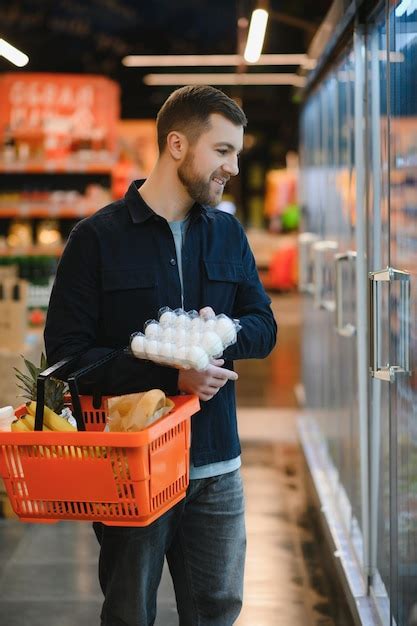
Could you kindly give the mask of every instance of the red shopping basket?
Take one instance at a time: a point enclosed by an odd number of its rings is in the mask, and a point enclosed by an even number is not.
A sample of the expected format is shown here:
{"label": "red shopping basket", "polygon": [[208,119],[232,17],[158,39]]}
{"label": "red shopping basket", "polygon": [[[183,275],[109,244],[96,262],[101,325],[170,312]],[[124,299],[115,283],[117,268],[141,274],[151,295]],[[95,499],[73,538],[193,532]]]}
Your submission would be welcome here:
{"label": "red shopping basket", "polygon": [[[172,396],[175,407],[172,412],[141,431],[134,433],[119,433],[103,432],[107,413],[107,399],[103,398],[99,409],[90,396],[79,396],[76,381],[77,377],[91,370],[91,366],[78,371],[69,378],[72,400],[71,404],[77,419],[78,431],[70,432],[42,431],[43,385],[47,377],[58,373],[69,361],[64,361],[47,370],[39,376],[36,428],[33,432],[0,432],[0,471],[13,509],[22,521],[51,523],[61,520],[99,521],[109,525],[132,526],[147,526],[184,497],[189,480],[190,417],[200,409],[197,396]],[[104,364],[117,353],[113,353],[93,366]],[[15,412],[19,417],[26,412],[24,405]],[[76,411],[82,411],[84,419]]]}

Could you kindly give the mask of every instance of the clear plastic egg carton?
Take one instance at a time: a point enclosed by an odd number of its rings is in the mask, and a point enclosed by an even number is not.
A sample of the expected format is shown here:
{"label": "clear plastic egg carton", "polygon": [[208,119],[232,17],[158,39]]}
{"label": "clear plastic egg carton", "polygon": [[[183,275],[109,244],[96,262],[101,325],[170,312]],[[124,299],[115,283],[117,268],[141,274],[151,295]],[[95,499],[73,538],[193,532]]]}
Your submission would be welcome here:
{"label": "clear plastic egg carton", "polygon": [[144,332],[135,333],[131,336],[130,347],[132,354],[138,358],[150,360],[154,362],[184,369],[190,369],[203,370],[207,368],[211,360],[222,356],[224,349],[236,342],[237,334],[241,327],[238,320],[234,320],[223,314],[218,315],[204,316],[199,315],[197,311],[186,312],[182,309],[171,310],[168,306],[159,310],[158,320],[153,319],[146,322],[144,326]]}

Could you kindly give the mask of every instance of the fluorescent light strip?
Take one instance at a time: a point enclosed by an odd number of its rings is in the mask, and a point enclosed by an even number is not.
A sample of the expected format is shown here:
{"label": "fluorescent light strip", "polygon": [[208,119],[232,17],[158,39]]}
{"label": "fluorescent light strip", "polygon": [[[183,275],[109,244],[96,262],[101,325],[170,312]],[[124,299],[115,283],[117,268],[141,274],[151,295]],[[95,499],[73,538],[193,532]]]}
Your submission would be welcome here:
{"label": "fluorescent light strip", "polygon": [[257,9],[252,12],[247,41],[244,53],[244,57],[247,62],[256,63],[261,55],[268,19],[268,12],[263,9]]}
{"label": "fluorescent light strip", "polygon": [[7,59],[11,63],[19,67],[25,66],[29,61],[29,57],[18,49],[10,44],[5,40],[0,38],[0,55]]}
{"label": "fluorescent light strip", "polygon": [[260,73],[256,74],[240,73],[222,73],[200,74],[151,74],[145,75],[143,79],[145,83],[150,86],[160,86],[198,84],[227,85],[290,85],[302,88],[305,84],[305,78],[296,74],[290,73]]}
{"label": "fluorescent light strip", "polygon": [[[215,67],[222,66],[237,66],[244,62],[244,58],[239,55],[214,55],[128,55],[122,59],[122,64],[127,67],[196,67],[211,66]],[[316,65],[316,59],[310,59],[306,54],[262,54],[256,64],[259,65],[300,65],[307,69],[313,69]]]}

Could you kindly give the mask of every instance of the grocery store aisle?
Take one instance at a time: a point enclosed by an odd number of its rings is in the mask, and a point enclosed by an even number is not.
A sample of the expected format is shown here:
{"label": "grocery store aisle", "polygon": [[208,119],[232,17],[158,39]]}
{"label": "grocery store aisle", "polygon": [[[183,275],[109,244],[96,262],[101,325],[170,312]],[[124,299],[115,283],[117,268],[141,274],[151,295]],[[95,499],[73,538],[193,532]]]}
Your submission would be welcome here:
{"label": "grocery store aisle", "polygon": [[[236,626],[350,626],[336,597],[336,592],[322,567],[319,545],[313,531],[303,480],[301,456],[295,427],[296,401],[293,388],[299,378],[299,316],[297,295],[286,295],[273,297],[274,308],[281,326],[279,347],[266,360],[241,363],[237,367],[240,375],[238,389],[239,421],[242,440],[242,470],[246,492],[248,545],[245,584],[245,603]],[[61,523],[50,525],[29,525],[9,519],[0,521],[0,626],[98,626],[102,598],[97,579],[98,546],[89,523]],[[158,616],[155,626],[178,626],[170,574],[165,569],[158,599]]]}

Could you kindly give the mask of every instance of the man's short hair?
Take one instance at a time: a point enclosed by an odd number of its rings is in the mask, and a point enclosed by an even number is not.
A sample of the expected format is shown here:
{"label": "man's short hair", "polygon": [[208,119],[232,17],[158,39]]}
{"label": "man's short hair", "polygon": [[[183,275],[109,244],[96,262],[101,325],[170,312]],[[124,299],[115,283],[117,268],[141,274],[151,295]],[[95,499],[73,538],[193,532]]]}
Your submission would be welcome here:
{"label": "man's short hair", "polygon": [[247,127],[247,119],[244,112],[233,100],[220,90],[210,86],[187,86],[177,89],[170,95],[161,108],[157,116],[157,129],[158,143],[160,154],[165,150],[168,133],[175,130],[184,133],[191,144],[195,143],[201,134],[210,128],[209,116],[215,113],[223,116],[237,126]]}

